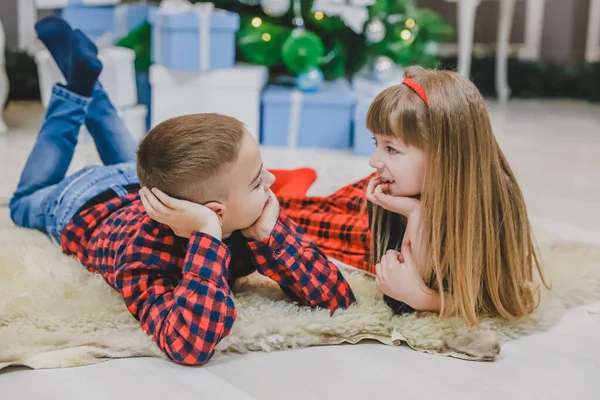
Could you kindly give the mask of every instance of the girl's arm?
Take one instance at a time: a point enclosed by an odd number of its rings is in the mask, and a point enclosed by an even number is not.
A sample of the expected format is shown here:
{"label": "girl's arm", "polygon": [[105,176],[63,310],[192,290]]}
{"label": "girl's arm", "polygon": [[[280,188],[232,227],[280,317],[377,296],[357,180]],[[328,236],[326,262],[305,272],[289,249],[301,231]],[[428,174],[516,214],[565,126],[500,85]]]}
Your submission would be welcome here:
{"label": "girl's arm", "polygon": [[[423,294],[419,302],[419,307],[414,308],[421,311],[429,311],[438,313],[442,314],[442,303],[440,294],[429,287],[425,286],[426,290],[423,290]],[[444,310],[452,310],[452,299],[450,294],[444,291]]]}
{"label": "girl's arm", "polygon": [[424,278],[427,268],[427,259],[428,249],[426,237],[420,229],[421,223],[421,212],[420,201],[417,200],[418,204],[415,205],[411,212],[406,215],[407,223],[404,236],[404,240],[409,240],[412,245],[412,251],[414,255],[417,268]]}
{"label": "girl's arm", "polygon": [[[405,238],[409,239],[409,243],[415,243],[415,245],[406,247],[403,245],[401,254],[405,262],[414,262],[422,277],[425,276],[428,261],[427,260],[428,249],[426,237],[419,229],[421,224],[421,209],[419,204],[407,219],[407,225],[405,233]],[[415,301],[416,305],[412,307],[417,310],[434,312],[442,314],[442,304],[442,298],[438,292],[430,288],[423,282],[421,293]],[[444,310],[452,311],[452,298],[450,293],[444,292]],[[413,261],[410,253],[412,249],[415,260]],[[443,313],[448,316],[448,311]]]}
{"label": "girl's arm", "polygon": [[[405,239],[402,244],[401,252],[390,250],[383,256],[380,263],[376,265],[376,281],[379,288],[382,293],[390,297],[407,304],[416,310],[441,313],[442,309],[442,303],[440,295],[435,291],[427,286],[424,281],[421,273],[418,268],[413,253],[410,239]],[[444,293],[444,310],[451,310],[452,304],[450,294]]]}

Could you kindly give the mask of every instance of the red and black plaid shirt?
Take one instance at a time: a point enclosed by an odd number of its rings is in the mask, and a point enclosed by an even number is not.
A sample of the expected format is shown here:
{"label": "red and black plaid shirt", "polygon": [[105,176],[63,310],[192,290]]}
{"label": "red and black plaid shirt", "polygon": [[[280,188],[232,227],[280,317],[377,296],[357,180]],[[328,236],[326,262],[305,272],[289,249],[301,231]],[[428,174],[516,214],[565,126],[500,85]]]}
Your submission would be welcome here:
{"label": "red and black plaid shirt", "polygon": [[182,364],[203,364],[210,359],[218,342],[229,334],[236,317],[236,312],[230,289],[234,279],[256,271],[276,281],[285,292],[303,305],[327,308],[331,311],[347,307],[355,301],[352,291],[338,269],[283,211],[269,239],[261,241],[248,241],[238,232],[222,242],[206,234],[197,233],[188,240],[175,236],[169,228],[149,219],[136,192],[98,204],[77,214],[64,230],[62,237],[63,252],[76,258],[91,271],[102,275],[106,281],[122,295],[129,310],[140,322],[143,329],[154,338],[159,347],[170,359]]}
{"label": "red and black plaid shirt", "polygon": [[291,219],[297,223],[305,233],[309,235],[324,253],[333,258],[360,269],[367,271],[374,272],[370,258],[370,249],[371,233],[369,225],[369,217],[367,209],[366,190],[369,180],[375,175],[371,175],[361,180],[346,186],[326,197],[279,197],[281,207]]}

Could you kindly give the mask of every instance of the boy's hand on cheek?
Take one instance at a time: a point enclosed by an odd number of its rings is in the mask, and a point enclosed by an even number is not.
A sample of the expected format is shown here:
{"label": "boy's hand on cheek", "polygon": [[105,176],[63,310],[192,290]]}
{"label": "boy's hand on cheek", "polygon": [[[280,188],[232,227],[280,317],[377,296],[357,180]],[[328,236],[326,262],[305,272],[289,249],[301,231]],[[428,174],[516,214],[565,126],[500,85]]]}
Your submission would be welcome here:
{"label": "boy's hand on cheek", "polygon": [[273,230],[279,218],[280,206],[274,193],[270,190],[269,198],[258,220],[251,226],[241,231],[244,236],[248,239],[255,240],[262,240],[270,237]]}
{"label": "boy's hand on cheek", "polygon": [[387,193],[388,185],[382,182],[380,177],[377,176],[372,178],[368,185],[366,193],[366,197],[368,201],[385,209],[402,215],[408,218],[413,214],[420,211],[420,200],[410,197],[401,197],[393,196]]}
{"label": "boy's hand on cheek", "polygon": [[215,212],[206,206],[188,201],[172,198],[161,191],[155,188],[151,191],[145,187],[140,190],[140,197],[148,215],[152,219],[158,222],[169,226],[177,236],[189,238],[196,232],[200,232],[208,234],[219,240],[222,238],[222,231],[220,218]]}

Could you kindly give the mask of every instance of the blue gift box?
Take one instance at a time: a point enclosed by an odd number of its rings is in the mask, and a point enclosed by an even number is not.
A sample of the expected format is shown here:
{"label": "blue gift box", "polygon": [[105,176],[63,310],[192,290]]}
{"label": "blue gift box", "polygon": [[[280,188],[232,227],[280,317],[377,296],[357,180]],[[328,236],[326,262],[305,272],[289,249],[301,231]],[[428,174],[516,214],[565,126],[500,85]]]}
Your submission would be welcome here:
{"label": "blue gift box", "polygon": [[399,84],[403,78],[403,70],[397,70],[395,74],[390,77],[389,81],[385,82],[380,82],[372,79],[372,77],[365,73],[361,73],[356,76],[352,83],[352,88],[357,98],[357,103],[354,114],[353,147],[353,151],[356,155],[363,156],[371,156],[375,150],[376,147],[374,142],[372,133],[366,128],[366,119],[369,107],[377,95],[388,87]]}
{"label": "blue gift box", "polygon": [[348,82],[343,79],[331,82],[325,82],[318,91],[304,93],[291,87],[271,85],[264,90],[262,97],[262,118],[261,140],[262,144],[273,146],[340,148],[349,148],[351,144],[352,118],[355,104],[355,97]]}
{"label": "blue gift box", "polygon": [[90,6],[75,4],[69,4],[60,13],[62,18],[74,29],[79,29],[87,36],[94,41],[103,35],[109,32],[113,32],[115,28],[115,14],[116,6],[112,5],[104,6]]}
{"label": "blue gift box", "polygon": [[[171,70],[187,71],[208,70],[232,68],[235,63],[236,32],[239,28],[239,14],[222,10],[213,10],[207,18],[208,26],[201,24],[202,18],[195,10],[173,13],[162,12],[160,8],[150,12],[150,22],[153,26],[152,33],[152,45],[151,56],[154,63],[160,64]],[[206,3],[198,3],[197,6]]]}
{"label": "blue gift box", "polygon": [[372,133],[366,128],[366,119],[368,111],[372,101],[372,99],[361,99],[357,102],[354,114],[353,145],[353,151],[356,155],[361,156],[370,157],[374,152],[376,148]]}
{"label": "blue gift box", "polygon": [[156,5],[148,4],[121,4],[116,7],[115,22],[115,32],[117,37],[123,37],[149,19],[150,12],[158,7]]}

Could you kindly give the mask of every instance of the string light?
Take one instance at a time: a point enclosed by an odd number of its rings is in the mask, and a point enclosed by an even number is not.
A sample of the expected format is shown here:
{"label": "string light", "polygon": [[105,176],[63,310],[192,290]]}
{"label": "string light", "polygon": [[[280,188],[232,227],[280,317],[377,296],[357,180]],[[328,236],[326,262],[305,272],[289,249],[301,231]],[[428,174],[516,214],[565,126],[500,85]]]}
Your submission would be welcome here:
{"label": "string light", "polygon": [[267,42],[271,40],[271,35],[268,33],[263,33],[262,36],[263,41]]}
{"label": "string light", "polygon": [[403,40],[407,41],[411,39],[412,38],[412,34],[410,30],[406,29],[405,29],[401,31],[400,36]]}
{"label": "string light", "polygon": [[262,24],[262,19],[259,17],[254,17],[251,22],[252,26],[256,28],[260,27]]}
{"label": "string light", "polygon": [[316,20],[322,20],[324,17],[324,13],[320,11],[316,11],[318,12],[315,12],[314,16]]}
{"label": "string light", "polygon": [[406,27],[410,29],[414,27],[416,24],[415,20],[411,18],[410,18],[406,20],[405,25]]}

